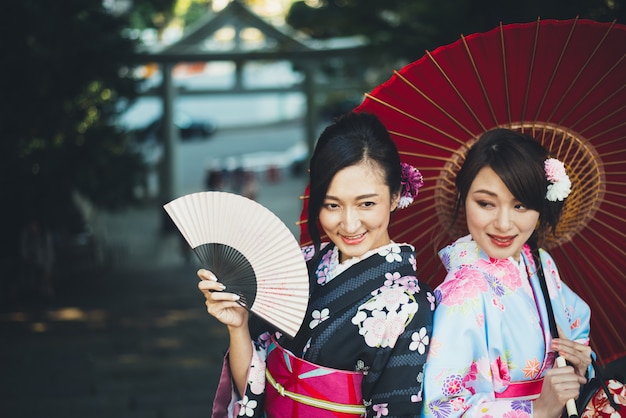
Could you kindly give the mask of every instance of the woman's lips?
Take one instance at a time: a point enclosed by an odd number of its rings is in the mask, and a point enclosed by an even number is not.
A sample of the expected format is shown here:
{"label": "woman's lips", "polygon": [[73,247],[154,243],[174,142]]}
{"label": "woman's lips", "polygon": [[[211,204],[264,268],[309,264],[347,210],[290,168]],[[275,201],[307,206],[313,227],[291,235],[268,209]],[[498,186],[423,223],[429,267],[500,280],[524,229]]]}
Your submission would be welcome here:
{"label": "woman's lips", "polygon": [[504,237],[492,235],[489,235],[491,241],[495,246],[502,247],[506,247],[510,246],[514,242],[515,236],[510,236]]}
{"label": "woman's lips", "polygon": [[360,243],[365,239],[366,235],[366,233],[361,233],[363,234],[349,236],[341,235],[341,238],[343,242],[349,245],[356,245]]}

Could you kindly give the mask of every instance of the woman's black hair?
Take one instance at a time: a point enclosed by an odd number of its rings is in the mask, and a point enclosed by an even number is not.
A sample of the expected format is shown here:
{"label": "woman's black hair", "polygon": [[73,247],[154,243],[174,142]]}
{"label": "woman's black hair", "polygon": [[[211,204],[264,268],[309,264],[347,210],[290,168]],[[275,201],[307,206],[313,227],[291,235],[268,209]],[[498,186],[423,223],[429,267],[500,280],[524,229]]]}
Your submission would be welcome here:
{"label": "woman's black hair", "polygon": [[560,218],[564,201],[553,202],[546,199],[547,187],[549,183],[546,177],[544,162],[549,157],[548,152],[539,142],[529,135],[507,129],[498,128],[484,133],[468,152],[464,163],[456,177],[457,199],[454,214],[455,220],[464,205],[472,182],[482,168],[489,167],[496,173],[514,196],[528,208],[539,211],[539,222],[538,226],[527,242],[533,250],[537,249],[539,239],[547,232],[555,233],[556,227]]}
{"label": "woman's black hair", "polygon": [[385,184],[389,186],[390,193],[392,197],[400,192],[401,182],[401,168],[399,155],[395,144],[391,139],[387,130],[378,117],[372,114],[363,112],[349,112],[338,119],[324,130],[318,140],[310,162],[310,167],[308,214],[308,231],[314,245],[315,253],[319,253],[321,237],[317,222],[321,208],[331,181],[338,172],[343,169],[365,161],[373,163],[383,171]]}

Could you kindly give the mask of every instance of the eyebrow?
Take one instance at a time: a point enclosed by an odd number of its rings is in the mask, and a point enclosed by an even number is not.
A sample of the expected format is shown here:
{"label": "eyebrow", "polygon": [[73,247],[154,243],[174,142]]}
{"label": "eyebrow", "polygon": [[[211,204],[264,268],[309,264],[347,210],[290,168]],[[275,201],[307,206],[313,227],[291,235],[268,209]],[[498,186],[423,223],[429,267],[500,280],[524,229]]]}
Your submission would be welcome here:
{"label": "eyebrow", "polygon": [[486,194],[495,197],[497,197],[497,194],[489,190],[484,189],[480,189],[475,191],[471,194],[473,194],[481,193]]}
{"label": "eyebrow", "polygon": [[[360,200],[375,197],[379,196],[379,194],[375,193],[370,193],[372,194],[367,194],[356,196],[355,200]],[[339,201],[340,199],[338,197],[330,195],[326,195],[326,199],[336,200]]]}

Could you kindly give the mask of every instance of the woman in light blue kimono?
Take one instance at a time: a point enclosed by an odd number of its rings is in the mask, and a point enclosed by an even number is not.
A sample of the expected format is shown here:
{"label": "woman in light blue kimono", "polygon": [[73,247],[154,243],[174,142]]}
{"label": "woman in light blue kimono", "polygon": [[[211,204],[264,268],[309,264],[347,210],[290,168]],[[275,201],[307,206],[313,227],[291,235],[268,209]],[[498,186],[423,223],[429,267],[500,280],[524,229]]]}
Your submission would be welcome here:
{"label": "woman in light blue kimono", "polygon": [[[505,129],[497,129],[484,134],[470,150],[456,180],[458,194],[455,216],[464,211],[469,233],[438,253],[448,272],[444,281],[435,291],[438,305],[435,312],[432,342],[425,370],[424,392],[424,416],[431,417],[480,416],[485,417],[560,417],[567,400],[577,397],[580,389],[592,372],[589,339],[590,308],[561,279],[554,261],[548,253],[537,246],[544,233],[554,232],[571,185],[562,163],[548,156],[547,150],[531,137]],[[548,294],[556,322],[552,334],[544,294]],[[562,356],[570,365],[555,367],[556,356]],[[542,290],[541,281],[547,284],[546,291]]]}

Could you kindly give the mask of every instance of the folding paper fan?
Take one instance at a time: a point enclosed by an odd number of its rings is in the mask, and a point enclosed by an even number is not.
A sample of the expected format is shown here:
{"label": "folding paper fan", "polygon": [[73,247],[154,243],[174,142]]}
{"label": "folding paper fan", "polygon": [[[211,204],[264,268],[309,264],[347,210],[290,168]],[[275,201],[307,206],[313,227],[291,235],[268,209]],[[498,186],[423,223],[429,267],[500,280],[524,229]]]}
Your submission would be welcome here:
{"label": "folding paper fan", "polygon": [[212,191],[188,194],[165,204],[164,208],[205,268],[213,272],[221,283],[227,287],[225,291],[241,295],[240,304],[292,337],[296,334],[306,314],[309,292],[308,271],[297,240],[283,222],[267,208],[248,198],[232,193]]}

